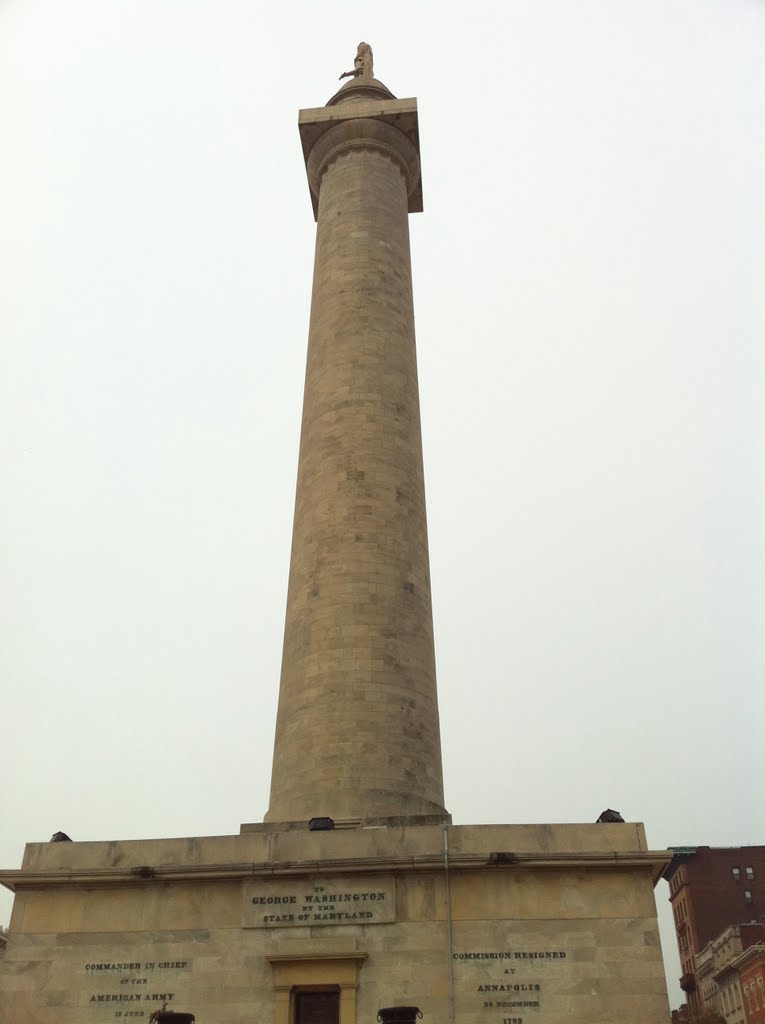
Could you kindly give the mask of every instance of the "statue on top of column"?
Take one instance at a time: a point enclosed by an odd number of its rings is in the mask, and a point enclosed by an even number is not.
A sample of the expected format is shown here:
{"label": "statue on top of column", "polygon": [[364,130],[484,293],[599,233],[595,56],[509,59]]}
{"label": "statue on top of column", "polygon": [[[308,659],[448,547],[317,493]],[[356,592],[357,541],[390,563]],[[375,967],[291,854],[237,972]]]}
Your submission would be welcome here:
{"label": "statue on top of column", "polygon": [[354,62],[354,70],[343,73],[339,77],[340,80],[347,77],[373,77],[373,55],[371,46],[368,43],[361,41],[357,48],[357,53]]}

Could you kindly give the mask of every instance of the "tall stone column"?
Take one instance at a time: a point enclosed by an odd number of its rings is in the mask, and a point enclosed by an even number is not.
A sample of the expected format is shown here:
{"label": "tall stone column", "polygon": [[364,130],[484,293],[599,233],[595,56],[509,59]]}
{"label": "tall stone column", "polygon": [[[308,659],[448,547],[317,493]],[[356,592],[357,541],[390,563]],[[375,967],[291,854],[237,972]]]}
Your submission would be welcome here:
{"label": "tall stone column", "polygon": [[311,314],[282,668],[268,822],[299,821],[319,816],[365,820],[434,815],[445,821],[435,668],[408,225],[408,213],[422,208],[416,100],[397,100],[376,78],[355,77],[322,108],[300,111],[300,128],[317,228]]}

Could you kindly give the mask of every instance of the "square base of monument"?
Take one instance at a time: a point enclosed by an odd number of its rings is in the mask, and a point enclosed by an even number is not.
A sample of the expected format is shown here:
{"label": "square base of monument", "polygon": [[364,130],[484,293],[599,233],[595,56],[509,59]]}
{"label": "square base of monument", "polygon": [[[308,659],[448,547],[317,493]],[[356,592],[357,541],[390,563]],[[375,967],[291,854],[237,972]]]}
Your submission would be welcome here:
{"label": "square base of monument", "polygon": [[123,842],[30,844],[21,871],[1,873],[0,881],[17,891],[8,950],[0,971],[0,1001],[8,1020],[81,1024],[146,1019],[163,1004],[218,1024],[242,1024],[256,1020],[294,1024],[298,992],[337,991],[340,1024],[372,1024],[381,1006],[419,1005],[425,1024],[455,1020],[462,1024],[661,1024],[670,1017],[652,890],[669,857],[647,850],[642,825],[628,824],[362,828],[322,832],[265,830],[234,836]]}

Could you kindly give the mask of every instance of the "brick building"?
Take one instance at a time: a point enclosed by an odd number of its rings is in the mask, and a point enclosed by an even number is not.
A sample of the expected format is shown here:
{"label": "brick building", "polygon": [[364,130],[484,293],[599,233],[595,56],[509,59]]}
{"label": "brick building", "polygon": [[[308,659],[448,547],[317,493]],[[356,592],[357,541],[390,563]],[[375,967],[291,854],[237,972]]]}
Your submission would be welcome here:
{"label": "brick building", "polygon": [[[681,987],[687,996],[690,1009],[696,1012],[702,1011],[704,1001],[699,980],[696,959],[708,946],[731,926],[765,922],[765,846],[723,848],[699,847],[673,848],[674,856],[664,875],[670,886],[670,894],[682,970]],[[719,973],[723,965],[718,962],[712,964],[712,950],[701,959],[705,977],[712,971]]]}
{"label": "brick building", "polygon": [[738,973],[743,999],[746,1024],[765,1024],[765,941],[761,941],[750,946],[742,952],[731,965]]}
{"label": "brick building", "polygon": [[695,957],[695,972],[698,990],[704,1010],[711,1015],[716,1012],[722,1016],[727,1024],[746,1024],[745,1000],[739,975],[736,965],[740,955],[754,945],[765,941],[765,924],[752,923],[730,926],[703,948]]}

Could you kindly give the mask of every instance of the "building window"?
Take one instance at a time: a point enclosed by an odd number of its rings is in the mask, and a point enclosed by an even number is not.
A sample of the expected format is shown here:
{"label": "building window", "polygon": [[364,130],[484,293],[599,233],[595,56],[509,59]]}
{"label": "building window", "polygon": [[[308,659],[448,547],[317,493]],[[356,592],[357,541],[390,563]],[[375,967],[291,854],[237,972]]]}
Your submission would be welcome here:
{"label": "building window", "polygon": [[745,900],[747,904],[751,904],[753,901],[752,894],[750,890],[745,890],[744,893]]}
{"label": "building window", "polygon": [[754,985],[744,985],[743,988],[743,994],[747,995],[747,1000],[749,1003],[749,1011],[752,1015],[755,1011],[755,1006],[754,1001],[752,997],[752,990],[754,987]]}
{"label": "building window", "polygon": [[737,867],[732,867],[732,875],[735,881],[738,881],[740,877],[740,869]]}
{"label": "building window", "polygon": [[754,874],[753,867],[747,866],[745,869],[747,880],[751,881],[754,880]]}

